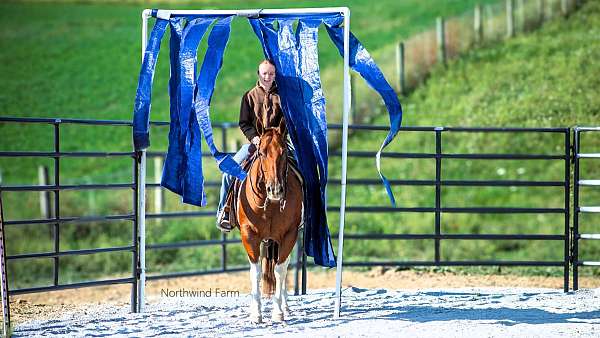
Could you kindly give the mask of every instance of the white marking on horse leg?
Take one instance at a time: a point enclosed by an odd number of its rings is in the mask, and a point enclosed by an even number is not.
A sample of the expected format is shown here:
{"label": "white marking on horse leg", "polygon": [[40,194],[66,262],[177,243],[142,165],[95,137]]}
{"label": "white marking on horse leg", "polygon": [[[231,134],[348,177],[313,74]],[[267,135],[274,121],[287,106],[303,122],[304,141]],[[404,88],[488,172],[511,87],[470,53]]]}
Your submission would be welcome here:
{"label": "white marking on horse leg", "polygon": [[289,309],[287,301],[288,296],[287,289],[287,280],[286,275],[287,277],[288,266],[290,262],[290,255],[282,265],[285,267],[283,267],[282,286],[282,309],[285,316],[288,317],[289,315]]}
{"label": "white marking on horse leg", "polygon": [[257,323],[262,323],[261,304],[261,296],[260,289],[259,285],[261,276],[261,264],[260,260],[256,263],[250,262],[250,272],[251,288],[250,315],[250,321]]}
{"label": "white marking on horse leg", "polygon": [[276,280],[276,289],[273,298],[273,304],[272,321],[283,321],[284,317],[285,307],[287,306],[286,297],[286,287],[285,283],[287,268],[289,261],[289,256],[284,263],[275,265],[274,273]]}

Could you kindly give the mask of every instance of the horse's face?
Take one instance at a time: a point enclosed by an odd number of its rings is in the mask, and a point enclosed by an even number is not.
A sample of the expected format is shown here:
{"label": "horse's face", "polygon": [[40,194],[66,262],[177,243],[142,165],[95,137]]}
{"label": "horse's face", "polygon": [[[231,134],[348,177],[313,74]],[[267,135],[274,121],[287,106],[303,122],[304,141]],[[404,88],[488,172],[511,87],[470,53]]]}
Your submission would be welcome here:
{"label": "horse's face", "polygon": [[278,128],[271,128],[266,130],[261,139],[258,149],[261,163],[260,163],[266,189],[268,199],[276,201],[280,200],[284,197],[285,187],[285,179],[287,175],[287,151],[284,140]]}

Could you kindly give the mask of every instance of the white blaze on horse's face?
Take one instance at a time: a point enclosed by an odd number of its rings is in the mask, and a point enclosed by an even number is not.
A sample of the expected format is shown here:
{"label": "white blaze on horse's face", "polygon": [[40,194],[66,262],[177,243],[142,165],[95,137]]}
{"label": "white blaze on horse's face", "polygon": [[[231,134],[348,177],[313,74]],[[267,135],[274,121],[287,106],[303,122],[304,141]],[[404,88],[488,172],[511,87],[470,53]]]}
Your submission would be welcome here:
{"label": "white blaze on horse's face", "polygon": [[279,201],[284,198],[287,155],[285,152],[286,149],[283,142],[282,138],[277,129],[270,129],[272,130],[267,130],[261,139],[259,150],[261,158],[261,165],[264,177],[264,182],[267,194],[267,199],[274,201]]}

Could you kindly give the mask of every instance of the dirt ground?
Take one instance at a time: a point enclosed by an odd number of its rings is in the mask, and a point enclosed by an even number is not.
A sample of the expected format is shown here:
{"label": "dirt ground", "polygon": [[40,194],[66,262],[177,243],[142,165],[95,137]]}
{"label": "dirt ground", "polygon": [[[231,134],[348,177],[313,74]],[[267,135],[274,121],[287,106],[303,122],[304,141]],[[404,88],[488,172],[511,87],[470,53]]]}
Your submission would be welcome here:
{"label": "dirt ground", "polygon": [[[355,286],[367,288],[410,289],[478,287],[537,287],[563,289],[563,277],[500,275],[466,275],[449,272],[438,272],[376,268],[366,272],[345,270],[343,276],[343,287]],[[86,308],[93,305],[110,303],[120,306],[130,305],[131,285],[127,284],[38,293],[11,297],[11,318],[14,325],[30,320],[57,317],[65,312],[76,311],[86,312]],[[233,273],[148,281],[146,291],[148,298],[161,297],[161,290],[208,290],[239,291],[242,295],[250,292],[250,284],[247,272]],[[335,288],[335,269],[323,271],[310,271],[307,275],[308,289]],[[580,277],[580,287],[595,288],[600,287],[600,278]],[[288,288],[293,292],[293,272],[288,273]]]}

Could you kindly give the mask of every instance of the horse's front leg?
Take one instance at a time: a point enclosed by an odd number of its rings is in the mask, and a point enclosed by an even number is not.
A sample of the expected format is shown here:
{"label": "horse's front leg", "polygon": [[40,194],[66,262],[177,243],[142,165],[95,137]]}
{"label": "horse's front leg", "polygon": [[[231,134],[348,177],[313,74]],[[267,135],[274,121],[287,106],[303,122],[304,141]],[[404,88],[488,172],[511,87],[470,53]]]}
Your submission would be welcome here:
{"label": "horse's front leg", "polygon": [[250,321],[257,323],[262,323],[261,304],[260,282],[261,276],[261,263],[259,258],[256,263],[253,263],[251,259],[249,259],[250,265],[251,294],[250,311]]}
{"label": "horse's front leg", "polygon": [[286,260],[282,263],[275,266],[276,289],[273,300],[273,307],[272,320],[275,321],[283,321],[285,317],[289,316],[289,310],[287,302],[287,292],[286,279],[288,266],[290,261],[289,255]]}
{"label": "horse's front leg", "polygon": [[262,323],[261,304],[260,282],[262,269],[261,270],[260,249],[260,240],[248,235],[248,231],[242,231],[242,242],[247,252],[250,265],[251,296],[250,307],[250,321],[257,323]]}

